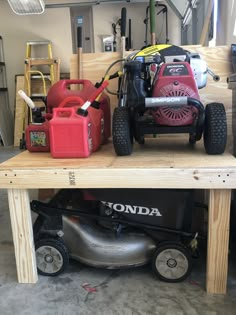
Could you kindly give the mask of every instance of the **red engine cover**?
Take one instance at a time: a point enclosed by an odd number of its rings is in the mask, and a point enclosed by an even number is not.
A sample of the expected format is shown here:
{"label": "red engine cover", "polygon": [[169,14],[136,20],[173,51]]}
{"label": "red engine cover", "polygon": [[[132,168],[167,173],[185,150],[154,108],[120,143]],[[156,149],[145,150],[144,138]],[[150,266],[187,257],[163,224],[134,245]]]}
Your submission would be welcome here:
{"label": "red engine cover", "polygon": [[[200,98],[196,82],[194,76],[193,72],[188,62],[175,62],[173,63],[167,63],[162,65],[156,80],[154,83],[152,95],[154,97],[171,97],[186,96],[200,100]],[[181,126],[188,125],[192,124],[198,114],[198,110],[193,106],[187,104],[183,106],[164,106],[152,111],[153,116],[158,124],[170,126]]]}

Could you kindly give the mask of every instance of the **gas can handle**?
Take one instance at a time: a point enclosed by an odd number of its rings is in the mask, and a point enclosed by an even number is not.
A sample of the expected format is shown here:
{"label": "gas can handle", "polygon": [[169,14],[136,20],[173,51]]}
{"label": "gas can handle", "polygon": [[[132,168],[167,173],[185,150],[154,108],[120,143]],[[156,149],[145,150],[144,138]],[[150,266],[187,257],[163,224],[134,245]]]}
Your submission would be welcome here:
{"label": "gas can handle", "polygon": [[62,108],[67,106],[66,105],[70,102],[79,103],[75,105],[77,106],[81,106],[85,103],[84,102],[79,96],[69,96],[64,99],[63,100],[59,105],[58,108]]}
{"label": "gas can handle", "polygon": [[[53,118],[58,117],[63,118],[67,118],[71,117],[75,112],[76,114],[75,108],[73,107],[66,107],[62,108],[56,107],[58,108],[53,108]],[[63,114],[64,112],[64,116]]]}
{"label": "gas can handle", "polygon": [[80,84],[84,86],[85,88],[91,86],[93,86],[93,84],[90,80],[76,79],[68,79],[64,80],[66,86],[74,84]]}

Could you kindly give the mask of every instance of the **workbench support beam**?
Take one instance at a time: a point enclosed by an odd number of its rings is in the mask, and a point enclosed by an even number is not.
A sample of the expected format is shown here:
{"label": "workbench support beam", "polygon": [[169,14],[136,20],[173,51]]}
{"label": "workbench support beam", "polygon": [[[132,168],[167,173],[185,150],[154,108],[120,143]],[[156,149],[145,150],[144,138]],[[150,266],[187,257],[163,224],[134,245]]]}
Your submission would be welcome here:
{"label": "workbench support beam", "polygon": [[18,283],[36,283],[38,279],[36,264],[33,235],[31,214],[29,196],[28,191],[23,189],[8,189],[9,211],[10,209],[11,226],[13,235],[13,239],[15,251],[16,264],[18,279]]}
{"label": "workbench support beam", "polygon": [[228,260],[229,231],[230,208],[231,200],[231,191],[229,188],[228,190],[224,189],[220,190],[216,189],[217,190],[210,190],[209,197],[208,222],[208,238],[207,261],[207,272],[206,279],[207,277],[206,289],[208,293],[212,293],[225,294],[227,286]]}

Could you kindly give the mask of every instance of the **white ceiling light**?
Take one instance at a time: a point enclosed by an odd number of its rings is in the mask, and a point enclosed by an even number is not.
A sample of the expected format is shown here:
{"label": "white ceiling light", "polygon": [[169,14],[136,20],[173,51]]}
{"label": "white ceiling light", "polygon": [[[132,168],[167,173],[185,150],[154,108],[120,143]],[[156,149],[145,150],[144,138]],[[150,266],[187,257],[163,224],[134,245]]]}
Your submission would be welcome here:
{"label": "white ceiling light", "polygon": [[45,8],[45,4],[43,0],[8,0],[10,6],[14,13],[21,15],[36,14],[41,14],[43,13]]}

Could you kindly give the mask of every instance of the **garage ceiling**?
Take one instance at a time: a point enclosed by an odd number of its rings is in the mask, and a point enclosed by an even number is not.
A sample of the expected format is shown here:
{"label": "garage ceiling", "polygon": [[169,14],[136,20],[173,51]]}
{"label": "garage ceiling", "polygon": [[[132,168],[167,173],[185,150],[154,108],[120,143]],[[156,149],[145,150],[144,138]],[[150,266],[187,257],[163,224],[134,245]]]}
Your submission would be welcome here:
{"label": "garage ceiling", "polygon": [[[73,0],[66,0],[62,1],[54,0],[45,0],[46,8],[56,7],[65,6],[71,6],[90,5],[106,3],[122,3],[126,2],[135,3],[147,3],[150,1],[148,0]],[[196,5],[197,0],[181,0],[183,1],[175,0],[167,0],[163,1],[155,1],[158,2],[165,2],[172,7],[177,14],[183,17],[187,9],[190,5]]]}

